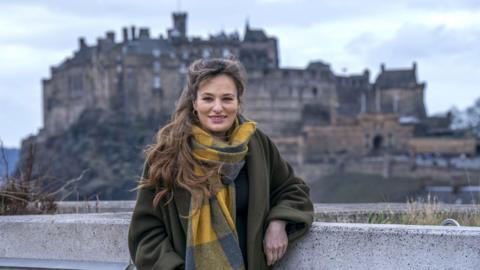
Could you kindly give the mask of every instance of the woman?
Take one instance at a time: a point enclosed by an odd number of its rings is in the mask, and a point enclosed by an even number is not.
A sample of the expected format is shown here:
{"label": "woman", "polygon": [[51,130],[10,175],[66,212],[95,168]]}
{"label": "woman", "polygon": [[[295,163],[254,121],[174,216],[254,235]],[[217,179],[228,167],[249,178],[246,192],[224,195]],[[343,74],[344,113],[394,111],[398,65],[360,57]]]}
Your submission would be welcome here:
{"label": "woman", "polygon": [[268,137],[256,128],[256,124],[240,115],[240,106],[245,87],[245,71],[238,61],[222,59],[196,60],[189,68],[187,83],[178,103],[171,122],[157,133],[157,142],[146,150],[146,159],[143,177],[138,189],[138,196],[129,231],[129,248],[131,256],[138,269],[267,269],[283,256],[288,245],[308,231],[313,220],[313,207],[309,197],[309,189],[302,180],[294,176],[292,169],[281,157],[277,149]]}

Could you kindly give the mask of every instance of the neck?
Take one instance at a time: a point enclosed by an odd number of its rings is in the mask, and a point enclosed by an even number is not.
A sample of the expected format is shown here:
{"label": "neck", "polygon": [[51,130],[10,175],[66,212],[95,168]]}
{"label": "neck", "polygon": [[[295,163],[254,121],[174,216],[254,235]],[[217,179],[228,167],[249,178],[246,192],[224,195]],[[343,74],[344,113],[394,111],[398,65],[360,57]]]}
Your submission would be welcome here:
{"label": "neck", "polygon": [[226,132],[217,132],[215,133],[211,132],[212,136],[215,137],[215,138],[226,142],[227,140],[228,142],[228,137]]}

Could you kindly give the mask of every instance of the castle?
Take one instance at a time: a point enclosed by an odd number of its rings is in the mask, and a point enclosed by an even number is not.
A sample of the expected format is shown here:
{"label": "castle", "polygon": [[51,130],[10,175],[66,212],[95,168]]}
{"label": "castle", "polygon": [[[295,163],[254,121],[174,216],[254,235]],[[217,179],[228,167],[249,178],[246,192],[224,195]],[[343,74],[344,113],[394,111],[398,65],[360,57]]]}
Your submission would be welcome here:
{"label": "castle", "polygon": [[[274,138],[285,157],[293,163],[316,162],[331,154],[363,155],[378,152],[406,153],[409,149],[409,141],[415,136],[428,133],[424,123],[429,123],[424,102],[425,83],[417,81],[417,65],[404,69],[387,69],[383,63],[379,74],[371,84],[369,69],[354,75],[336,75],[328,64],[320,61],[312,62],[304,69],[279,67],[278,43],[276,38],[268,35],[261,29],[255,29],[246,24],[243,38],[237,32],[212,35],[207,39],[187,35],[187,13],[173,13],[173,26],[165,36],[152,37],[148,28],[124,28],[121,41],[117,41],[114,32],[108,32],[93,45],[87,45],[85,38],[79,38],[79,46],[74,55],[51,69],[51,78],[43,80],[43,116],[44,126],[39,135],[39,139],[50,137],[69,129],[87,109],[100,109],[110,114],[123,113],[128,117],[147,117],[151,115],[170,115],[185,83],[186,72],[189,64],[198,58],[225,57],[233,56],[240,60],[247,69],[248,79],[243,111],[246,116],[258,122],[261,129]],[[444,124],[439,128],[448,128],[449,122],[444,120]]]}

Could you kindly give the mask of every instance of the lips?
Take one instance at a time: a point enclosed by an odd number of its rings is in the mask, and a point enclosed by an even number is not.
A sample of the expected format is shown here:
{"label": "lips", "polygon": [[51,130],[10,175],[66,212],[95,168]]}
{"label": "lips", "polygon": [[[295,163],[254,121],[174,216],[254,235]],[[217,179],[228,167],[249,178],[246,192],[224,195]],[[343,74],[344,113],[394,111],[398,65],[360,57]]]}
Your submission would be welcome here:
{"label": "lips", "polygon": [[223,122],[227,116],[217,115],[213,115],[215,116],[209,116],[209,118],[212,122],[212,123],[216,124],[220,124],[223,123]]}

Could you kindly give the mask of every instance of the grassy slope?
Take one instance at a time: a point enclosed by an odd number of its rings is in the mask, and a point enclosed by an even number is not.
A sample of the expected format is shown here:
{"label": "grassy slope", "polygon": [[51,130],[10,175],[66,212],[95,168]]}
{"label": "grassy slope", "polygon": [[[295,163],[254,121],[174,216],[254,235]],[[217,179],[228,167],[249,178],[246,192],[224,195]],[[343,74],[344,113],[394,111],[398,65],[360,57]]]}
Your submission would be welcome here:
{"label": "grassy slope", "polygon": [[420,183],[417,179],[407,178],[398,178],[394,177],[386,179],[378,175],[343,173],[337,174],[329,175],[315,181],[310,185],[311,189],[311,196],[314,202],[319,203],[350,203],[373,202],[405,202],[408,198],[415,197],[421,190]]}

